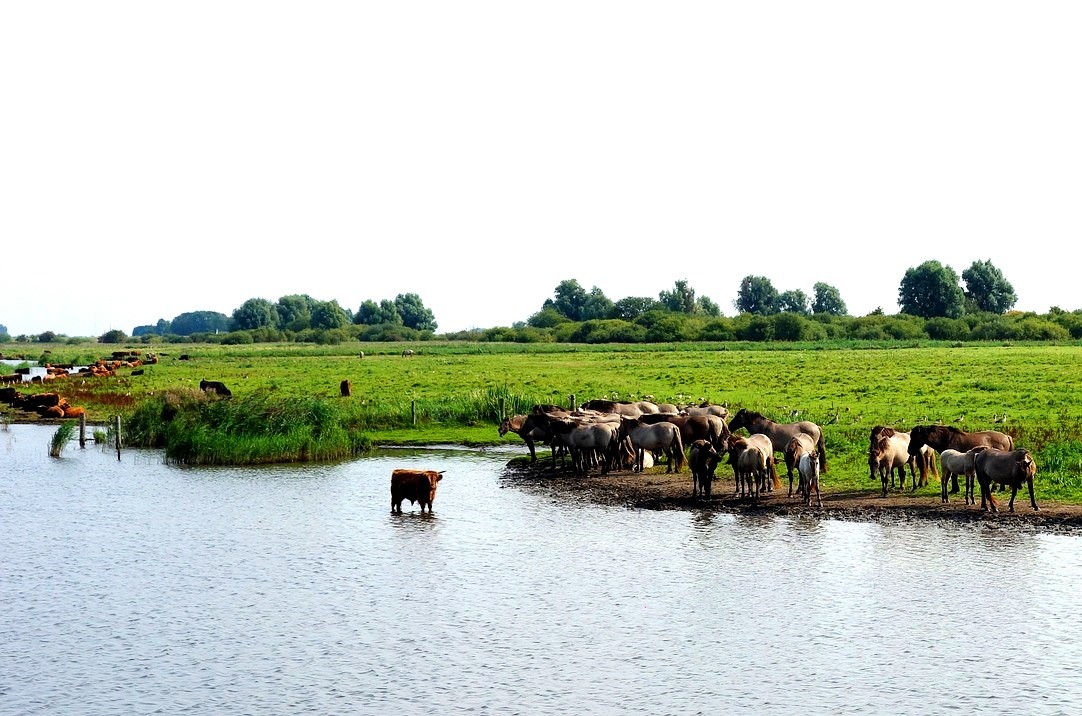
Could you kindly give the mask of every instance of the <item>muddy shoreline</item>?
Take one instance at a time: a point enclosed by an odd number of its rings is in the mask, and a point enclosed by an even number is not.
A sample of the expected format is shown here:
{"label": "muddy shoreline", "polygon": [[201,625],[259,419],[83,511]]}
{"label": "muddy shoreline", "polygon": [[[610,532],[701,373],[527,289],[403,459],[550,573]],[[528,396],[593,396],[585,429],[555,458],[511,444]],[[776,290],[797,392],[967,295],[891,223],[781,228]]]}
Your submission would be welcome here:
{"label": "muddy shoreline", "polygon": [[512,460],[505,469],[503,484],[535,493],[611,507],[644,510],[680,510],[886,523],[925,521],[965,525],[983,529],[1082,535],[1082,505],[1063,505],[1038,498],[1039,511],[1034,512],[1022,490],[1016,497],[1014,514],[1007,511],[1009,492],[997,496],[999,512],[983,512],[979,506],[966,506],[959,495],[952,495],[950,504],[941,504],[938,498],[926,494],[892,493],[883,498],[878,490],[823,494],[823,506],[805,507],[800,499],[787,497],[786,488],[765,495],[757,501],[733,496],[734,480],[722,477],[715,481],[711,501],[692,497],[690,474],[615,472],[578,477],[527,466]]}

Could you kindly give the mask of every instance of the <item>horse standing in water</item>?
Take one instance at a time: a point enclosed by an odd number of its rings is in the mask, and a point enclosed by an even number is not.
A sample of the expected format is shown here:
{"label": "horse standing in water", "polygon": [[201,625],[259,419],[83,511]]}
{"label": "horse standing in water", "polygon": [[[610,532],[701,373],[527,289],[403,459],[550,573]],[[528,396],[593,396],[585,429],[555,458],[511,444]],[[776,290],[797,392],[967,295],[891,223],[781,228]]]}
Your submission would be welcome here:
{"label": "horse standing in water", "polygon": [[766,435],[770,438],[774,452],[784,452],[786,447],[792,438],[802,433],[812,438],[817,452],[820,471],[826,472],[826,453],[821,428],[816,424],[810,421],[803,421],[785,424],[776,422],[767,418],[760,413],[741,408],[729,423],[729,431],[733,433],[740,428],[744,428],[751,434],[761,433]]}

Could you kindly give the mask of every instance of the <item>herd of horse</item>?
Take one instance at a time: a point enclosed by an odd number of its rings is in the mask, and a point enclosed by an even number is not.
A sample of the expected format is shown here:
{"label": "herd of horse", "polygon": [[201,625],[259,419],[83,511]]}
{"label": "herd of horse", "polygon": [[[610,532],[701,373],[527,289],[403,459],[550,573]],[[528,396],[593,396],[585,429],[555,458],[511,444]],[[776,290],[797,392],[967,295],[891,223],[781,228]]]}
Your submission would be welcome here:
{"label": "herd of horse", "polygon": [[[530,413],[505,417],[499,428],[500,437],[512,432],[522,438],[528,447],[532,465],[538,462],[536,448],[540,443],[551,447],[552,469],[567,469],[567,458],[574,474],[584,476],[595,468],[603,474],[613,470],[643,470],[664,458],[667,473],[678,472],[688,463],[692,474],[692,497],[711,500],[716,468],[725,456],[734,470],[735,495],[758,500],[762,494],[782,487],[775,455],[782,454],[788,478],[788,498],[795,494],[809,506],[813,495],[821,508],[820,475],[828,469],[822,428],[812,421],[776,422],[757,412],[743,408],[730,418],[727,406],[706,403],[684,406],[649,401],[623,402],[594,399],[573,410],[554,405],[535,405]],[[913,490],[928,483],[929,472],[940,479],[941,502],[948,503],[950,494],[959,492],[959,476],[965,479],[965,505],[975,504],[974,485],[981,487],[981,510],[998,511],[993,489],[1012,488],[1009,507],[1012,512],[1019,487],[1027,484],[1032,508],[1038,510],[1032,487],[1037,468],[1029,451],[1015,448],[1012,436],[996,431],[965,431],[947,425],[919,425],[907,431],[880,425],[871,430],[868,455],[869,478],[881,480],[883,497],[892,489],[905,489],[907,467]],[[942,469],[936,467],[937,455]]]}

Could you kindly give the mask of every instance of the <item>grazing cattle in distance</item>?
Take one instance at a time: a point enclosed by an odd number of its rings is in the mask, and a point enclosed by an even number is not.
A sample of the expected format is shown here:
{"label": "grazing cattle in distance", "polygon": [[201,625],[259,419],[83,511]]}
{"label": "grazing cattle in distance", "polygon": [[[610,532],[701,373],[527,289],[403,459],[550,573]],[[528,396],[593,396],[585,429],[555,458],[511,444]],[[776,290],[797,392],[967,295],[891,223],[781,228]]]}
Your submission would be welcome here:
{"label": "grazing cattle in distance", "polygon": [[431,514],[438,483],[442,478],[444,471],[404,469],[399,468],[392,471],[391,482],[391,513],[402,513],[401,503],[405,500],[409,500],[411,505],[418,502],[422,515],[427,507],[429,514]]}
{"label": "grazing cattle in distance", "polygon": [[208,381],[205,379],[200,380],[200,389],[204,392],[216,394],[223,397],[231,397],[232,395],[231,391],[220,381]]}
{"label": "grazing cattle in distance", "polygon": [[360,352],[359,353],[359,358],[363,359],[365,356],[364,352],[362,351]]}
{"label": "grazing cattle in distance", "polygon": [[720,461],[720,455],[711,442],[706,439],[699,439],[692,442],[690,446],[688,463],[692,473],[693,491],[693,497],[701,497],[707,500],[711,500],[712,482],[716,468]]}
{"label": "grazing cattle in distance", "polygon": [[178,360],[186,361],[190,360],[190,356],[187,354],[181,354],[178,358]]}
{"label": "grazing cattle in distance", "polygon": [[414,351],[411,349],[407,349],[402,351],[402,356],[405,357],[411,357],[415,355]]}
{"label": "grazing cattle in distance", "polygon": [[1039,511],[1034,496],[1033,482],[1036,471],[1036,465],[1030,453],[1024,449],[1009,451],[992,448],[987,448],[977,453],[974,458],[974,468],[982,493],[981,509],[986,510],[990,507],[993,512],[999,511],[991,487],[992,482],[1010,486],[1012,490],[1009,505],[1009,511],[1013,512],[1015,498],[1019,487],[1024,483],[1028,484],[1029,495],[1033,511]]}
{"label": "grazing cattle in distance", "polygon": [[942,469],[941,492],[941,503],[949,503],[947,487],[948,478],[952,477],[957,482],[957,475],[964,475],[965,481],[965,504],[976,504],[973,494],[975,477],[974,459],[977,453],[986,449],[986,446],[978,446],[965,452],[961,452],[950,448],[943,450],[939,455]]}
{"label": "grazing cattle in distance", "polygon": [[340,393],[341,397],[351,397],[351,382],[349,379],[341,380],[340,387]]}
{"label": "grazing cattle in distance", "polygon": [[[1012,436],[996,431],[985,431],[967,432],[951,426],[939,425],[919,425],[911,429],[909,451],[911,455],[917,456],[917,464],[922,474],[922,481],[926,481],[927,467],[926,462],[918,453],[923,446],[928,445],[939,453],[948,448],[964,452],[974,447],[985,446],[1007,451],[1014,450],[1014,442]],[[959,490],[956,477],[953,482],[951,492],[955,493]]]}
{"label": "grazing cattle in distance", "polygon": [[61,397],[59,393],[51,392],[32,394],[25,396],[25,403],[33,408],[44,407],[51,407],[60,405],[61,401]]}

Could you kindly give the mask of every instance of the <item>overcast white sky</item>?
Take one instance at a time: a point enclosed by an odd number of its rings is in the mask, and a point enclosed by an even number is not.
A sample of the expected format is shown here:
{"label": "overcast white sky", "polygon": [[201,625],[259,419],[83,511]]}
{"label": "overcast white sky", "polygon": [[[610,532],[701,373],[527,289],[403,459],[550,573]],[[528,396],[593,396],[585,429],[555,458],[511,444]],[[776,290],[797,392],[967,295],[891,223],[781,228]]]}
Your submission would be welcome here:
{"label": "overcast white sky", "polygon": [[98,335],[201,309],[230,313],[247,299],[306,294],[356,310],[362,301],[418,292],[443,331],[504,325],[529,318],[564,278],[600,288],[612,299],[656,295],[682,278],[729,314],[743,276],[765,275],[779,291],[833,284],[853,315],[897,310],[897,289],[907,269],[934,258],[962,273],[974,260],[991,260],[1014,286],[1021,310],[1082,309],[1077,279],[1082,200],[1082,3],[1072,2],[758,2],[475,2],[141,2],[8,2],[0,6],[0,238],[5,250],[0,292],[0,324],[17,334]]}

